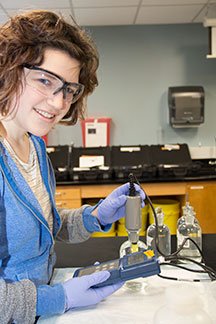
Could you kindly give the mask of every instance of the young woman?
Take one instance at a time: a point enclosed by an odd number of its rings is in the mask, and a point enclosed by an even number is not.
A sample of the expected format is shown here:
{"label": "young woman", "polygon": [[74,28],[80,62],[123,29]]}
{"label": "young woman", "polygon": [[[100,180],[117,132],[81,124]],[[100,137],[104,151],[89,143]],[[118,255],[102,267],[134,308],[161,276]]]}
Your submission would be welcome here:
{"label": "young woman", "polygon": [[[49,284],[55,262],[54,241],[58,238],[72,243],[87,240],[93,231],[107,231],[113,222],[124,216],[126,197],[130,185],[125,184],[114,191],[105,199],[93,207],[86,205],[74,210],[63,209],[57,210],[55,203],[55,181],[52,167],[46,153],[45,145],[41,137],[46,134],[58,123],[75,124],[78,118],[83,116],[86,98],[97,85],[96,71],[98,66],[98,55],[92,40],[78,25],[71,25],[55,14],[47,11],[30,11],[16,16],[0,27],[0,220],[0,323],[34,323],[36,316],[62,313],[70,309],[95,304],[116,291],[122,285],[115,285],[94,289],[92,286],[109,278],[109,272],[105,271],[80,278],[71,279],[64,283],[51,286]],[[137,189],[144,201],[144,195],[137,185]]]}

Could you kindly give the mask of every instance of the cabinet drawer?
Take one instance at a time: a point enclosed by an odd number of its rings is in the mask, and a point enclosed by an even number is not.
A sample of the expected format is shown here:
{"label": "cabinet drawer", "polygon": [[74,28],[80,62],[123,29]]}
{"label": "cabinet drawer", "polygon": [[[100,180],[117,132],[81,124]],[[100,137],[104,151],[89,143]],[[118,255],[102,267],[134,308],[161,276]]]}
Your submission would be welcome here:
{"label": "cabinet drawer", "polygon": [[69,208],[69,209],[73,208],[77,208],[81,207],[81,200],[79,199],[75,199],[73,200],[56,200],[56,207],[59,208]]}
{"label": "cabinet drawer", "polygon": [[57,187],[55,195],[56,202],[58,200],[72,200],[81,199],[81,194],[80,189],[66,188],[62,188],[62,189]]}

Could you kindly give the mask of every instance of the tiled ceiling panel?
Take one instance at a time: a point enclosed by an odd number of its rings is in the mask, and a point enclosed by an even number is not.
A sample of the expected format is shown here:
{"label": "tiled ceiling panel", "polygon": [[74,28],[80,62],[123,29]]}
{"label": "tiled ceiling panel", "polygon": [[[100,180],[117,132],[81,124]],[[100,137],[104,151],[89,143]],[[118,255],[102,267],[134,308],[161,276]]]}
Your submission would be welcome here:
{"label": "tiled ceiling panel", "polygon": [[140,8],[136,21],[137,24],[155,24],[157,21],[157,24],[162,24],[185,23],[189,23],[193,22],[193,18],[196,17],[197,13],[201,11],[202,9],[202,5],[192,5],[182,6],[184,5],[178,6],[170,6],[166,5],[168,6],[157,6],[156,8],[151,6],[144,6]]}
{"label": "tiled ceiling panel", "polygon": [[115,10],[112,9],[114,8],[100,8],[78,9],[74,9],[75,15],[76,20],[82,25],[122,25],[133,24],[134,18],[136,11],[136,7],[124,7],[120,8],[115,8]]}
{"label": "tiled ceiling panel", "polygon": [[[156,6],[171,5],[169,6],[182,5],[199,4],[205,4],[209,1],[201,0],[142,0],[141,6],[142,5],[147,5],[151,6],[156,5]],[[215,3],[216,1],[216,0],[214,1]]]}
{"label": "tiled ceiling panel", "polygon": [[85,26],[86,25],[98,26],[109,25],[123,25],[146,24],[160,24],[183,23],[203,22],[203,19],[211,14],[211,18],[216,18],[216,0],[0,0],[0,23],[5,22],[10,15],[20,12],[20,10],[37,9],[44,9],[53,10],[57,12],[61,12],[66,17],[74,16],[78,24]]}
{"label": "tiled ceiling panel", "polygon": [[0,0],[0,3],[4,8],[9,9],[13,9],[32,8],[42,8],[40,9],[47,8],[60,8],[69,7],[70,5],[70,1],[68,0],[24,0]]}
{"label": "tiled ceiling panel", "polygon": [[72,3],[74,7],[80,7],[78,8],[87,7],[85,8],[94,7],[114,7],[131,6],[135,6],[139,5],[140,1],[141,0],[72,0]]}

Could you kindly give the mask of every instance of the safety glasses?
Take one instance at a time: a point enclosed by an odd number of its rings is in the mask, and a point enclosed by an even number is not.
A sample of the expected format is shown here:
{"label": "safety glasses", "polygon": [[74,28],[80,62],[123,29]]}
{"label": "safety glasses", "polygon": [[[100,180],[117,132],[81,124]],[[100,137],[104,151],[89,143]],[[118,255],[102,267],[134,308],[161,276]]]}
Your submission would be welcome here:
{"label": "safety glasses", "polygon": [[84,85],[78,83],[66,82],[63,78],[59,76],[54,73],[34,65],[25,64],[23,67],[29,70],[26,76],[26,83],[33,88],[38,91],[42,94],[48,97],[55,95],[62,91],[63,93],[63,99],[67,102],[72,104],[76,102],[81,96],[84,90]]}

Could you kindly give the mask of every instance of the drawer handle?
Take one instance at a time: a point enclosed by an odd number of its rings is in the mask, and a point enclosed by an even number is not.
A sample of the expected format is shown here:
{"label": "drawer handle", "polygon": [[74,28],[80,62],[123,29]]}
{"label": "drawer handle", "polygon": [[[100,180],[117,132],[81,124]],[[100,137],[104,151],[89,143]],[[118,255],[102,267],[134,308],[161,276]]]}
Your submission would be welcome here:
{"label": "drawer handle", "polygon": [[60,192],[62,191],[58,192],[58,190],[55,194],[55,196],[61,196],[65,195],[65,192]]}
{"label": "drawer handle", "polygon": [[204,188],[204,186],[191,186],[190,189],[195,190],[205,189]]}
{"label": "drawer handle", "polygon": [[65,203],[60,202],[56,202],[56,206],[59,207],[61,207],[65,205]]}

